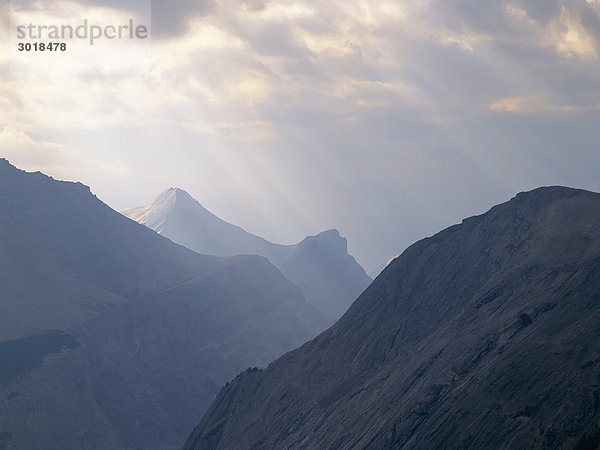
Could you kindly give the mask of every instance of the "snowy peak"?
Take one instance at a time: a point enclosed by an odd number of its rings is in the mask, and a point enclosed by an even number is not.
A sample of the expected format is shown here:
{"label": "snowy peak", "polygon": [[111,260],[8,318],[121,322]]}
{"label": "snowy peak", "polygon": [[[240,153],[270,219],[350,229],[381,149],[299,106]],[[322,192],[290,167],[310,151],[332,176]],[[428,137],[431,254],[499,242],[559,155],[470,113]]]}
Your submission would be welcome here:
{"label": "snowy peak", "polygon": [[160,194],[151,204],[151,206],[166,203],[172,204],[175,203],[176,199],[176,189],[178,188],[169,188]]}
{"label": "snowy peak", "polygon": [[276,265],[291,251],[285,246],[280,246],[269,242],[221,219],[206,209],[186,191],[178,188],[170,188],[164,192],[150,205],[123,211],[123,214],[180,244],[199,253],[220,256],[232,256],[242,254],[250,254],[264,256],[270,259],[272,263]]}
{"label": "snowy peak", "polygon": [[162,193],[153,203],[154,204],[167,203],[171,205],[186,208],[200,208],[208,213],[208,211],[196,200],[186,191],[180,188],[172,187]]}
{"label": "snowy peak", "polygon": [[201,204],[193,198],[188,192],[180,188],[174,187],[176,188],[170,188],[169,191],[173,192],[177,201],[182,202],[187,202],[197,204]]}
{"label": "snowy peak", "polygon": [[171,187],[163,192],[149,205],[126,210],[121,212],[126,216],[156,231],[163,235],[165,224],[169,221],[169,216],[175,214],[175,209],[198,215],[204,215],[209,216],[212,220],[217,219],[188,193],[184,190],[176,187]]}
{"label": "snowy peak", "polygon": [[153,228],[149,223],[155,223],[163,221],[166,215],[176,208],[193,212],[197,214],[205,214],[208,216],[216,217],[207,210],[186,191],[176,187],[171,187],[163,192],[149,205],[123,211],[123,214],[143,224]]}
{"label": "snowy peak", "polygon": [[206,209],[188,193],[181,189],[173,187],[163,192],[151,205],[122,212],[127,216],[143,224],[176,242],[199,253],[220,256],[230,256],[242,254],[250,254],[263,256],[269,259],[273,265],[281,269],[286,277],[304,290],[307,300],[332,319],[338,319],[371,281],[362,268],[347,252],[347,240],[340,236],[339,230],[332,229],[306,238],[296,245],[280,245],[265,240],[221,219]]}

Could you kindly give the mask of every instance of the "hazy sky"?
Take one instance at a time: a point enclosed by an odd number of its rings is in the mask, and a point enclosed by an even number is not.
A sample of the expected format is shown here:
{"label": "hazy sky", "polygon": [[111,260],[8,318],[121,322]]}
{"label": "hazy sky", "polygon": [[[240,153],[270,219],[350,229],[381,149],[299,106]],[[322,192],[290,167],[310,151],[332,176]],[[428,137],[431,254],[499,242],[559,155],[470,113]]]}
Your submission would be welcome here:
{"label": "hazy sky", "polygon": [[[122,209],[148,203],[168,186],[180,186],[221,217],[276,242],[291,243],[328,228],[337,228],[348,238],[351,251],[370,272],[416,240],[512,197],[515,193],[542,185],[560,184],[600,191],[600,0],[559,1],[547,0],[488,1],[474,0],[351,1],[209,1],[152,2],[152,42],[126,43],[117,48],[100,44],[59,55],[29,55],[22,66],[15,65],[8,3],[3,0],[0,97],[0,154],[22,169],[43,171],[57,178],[82,181],[114,209]],[[76,17],[99,21],[150,20],[148,3],[82,0],[78,2],[13,2],[25,19],[48,22]]]}

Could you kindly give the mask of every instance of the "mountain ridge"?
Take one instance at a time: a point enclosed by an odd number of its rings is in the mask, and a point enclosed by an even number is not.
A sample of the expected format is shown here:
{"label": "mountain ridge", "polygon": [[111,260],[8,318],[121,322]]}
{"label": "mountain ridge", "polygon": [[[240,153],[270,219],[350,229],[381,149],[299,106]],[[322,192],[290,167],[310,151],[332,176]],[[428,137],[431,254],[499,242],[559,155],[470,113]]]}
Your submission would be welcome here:
{"label": "mountain ridge", "polygon": [[338,230],[327,230],[316,235],[307,237],[297,244],[291,245],[284,245],[272,243],[237,226],[224,221],[206,209],[187,192],[179,188],[172,187],[162,193],[150,205],[121,211],[124,215],[158,232],[164,236],[199,253],[220,256],[231,256],[239,254],[256,254],[266,257],[283,272],[285,276],[304,290],[308,301],[327,316],[334,320],[341,316],[372,280],[354,258],[348,254],[347,240],[341,236]]}
{"label": "mountain ridge", "polygon": [[184,448],[378,448],[507,448],[573,448],[600,444],[600,393],[599,333],[600,325],[600,194],[563,187],[547,187],[519,194],[509,201],[413,244],[391,263],[335,325],[308,343],[276,360],[261,373],[246,373],[224,388],[190,436]]}
{"label": "mountain ridge", "polygon": [[176,448],[226,380],[248,366],[263,365],[324,330],[331,322],[305,301],[304,293],[265,258],[248,255],[229,258],[201,255],[175,243],[111,209],[92,194],[89,188],[79,183],[57,181],[46,175],[19,170],[4,160],[0,162],[0,380],[0,448]]}

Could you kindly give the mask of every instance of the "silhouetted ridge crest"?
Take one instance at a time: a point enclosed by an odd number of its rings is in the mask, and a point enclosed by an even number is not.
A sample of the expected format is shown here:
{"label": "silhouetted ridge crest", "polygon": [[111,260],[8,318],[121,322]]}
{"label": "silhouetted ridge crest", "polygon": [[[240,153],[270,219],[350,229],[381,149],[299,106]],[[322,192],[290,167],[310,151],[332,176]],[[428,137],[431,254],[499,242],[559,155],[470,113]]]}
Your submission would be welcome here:
{"label": "silhouetted ridge crest", "polygon": [[[43,194],[43,189],[50,189],[50,193],[55,192],[77,192],[92,195],[89,187],[80,182],[76,182],[57,180],[39,171],[33,172],[28,172],[13,166],[6,158],[0,158],[0,185],[5,189],[9,189],[11,194],[19,192],[30,192],[38,190]],[[20,181],[27,180],[27,183],[12,184],[15,179]],[[7,194],[2,196],[6,198]]]}

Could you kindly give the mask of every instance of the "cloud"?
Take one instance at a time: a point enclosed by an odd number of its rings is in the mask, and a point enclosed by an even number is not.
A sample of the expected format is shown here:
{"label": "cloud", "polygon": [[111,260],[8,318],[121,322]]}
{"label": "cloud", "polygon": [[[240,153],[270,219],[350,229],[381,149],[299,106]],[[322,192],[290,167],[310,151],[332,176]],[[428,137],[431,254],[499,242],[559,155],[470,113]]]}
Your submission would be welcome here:
{"label": "cloud", "polygon": [[33,137],[17,125],[6,125],[0,132],[0,149],[2,149],[2,155],[14,164],[19,164],[20,167],[36,171],[47,169],[53,170],[61,166],[64,162],[61,154],[64,148],[61,144],[49,141],[41,140]]}
{"label": "cloud", "polygon": [[592,59],[598,59],[597,47],[597,43],[589,31],[583,24],[581,18],[568,9],[567,7],[563,6],[558,24],[556,48],[558,52],[568,57],[575,56]]}
{"label": "cloud", "polygon": [[151,23],[153,34],[155,38],[171,38],[185,33],[189,31],[188,26],[189,19],[199,16],[204,16],[214,11],[218,2],[214,0],[179,0],[175,2],[163,0],[82,0],[78,3],[88,7],[103,7],[126,12],[129,14],[140,14],[151,9],[152,13],[152,19]]}
{"label": "cloud", "polygon": [[16,129],[10,126],[5,126],[0,135],[0,146],[7,148],[22,147],[27,147],[35,145],[35,141],[26,133],[22,130]]}
{"label": "cloud", "polygon": [[[185,1],[178,2],[152,1],[152,51],[148,62],[137,47],[126,47],[119,57],[109,52],[72,52],[59,60],[25,65],[26,77],[8,71],[8,59],[0,59],[0,124],[5,148],[30,148],[12,155],[35,155],[40,167],[50,168],[57,175],[85,181],[118,209],[146,202],[167,185],[184,185],[204,203],[259,234],[288,243],[330,227],[342,228],[359,260],[373,269],[418,238],[534,185],[564,183],[600,189],[595,172],[600,108],[599,20],[600,4],[597,0],[523,0],[475,2],[460,0],[335,0],[317,3],[302,0],[238,1]],[[147,2],[71,1],[79,12],[121,18],[142,14]],[[53,15],[52,2],[41,4],[44,13]],[[33,169],[35,158],[20,159]]]}
{"label": "cloud", "polygon": [[518,96],[502,98],[493,102],[488,105],[488,109],[493,112],[502,113],[531,114],[537,113],[560,112],[568,113],[571,112],[592,112],[600,109],[600,91],[588,93],[589,96],[584,104],[558,105],[549,103],[548,99],[541,95],[533,96]]}
{"label": "cloud", "polygon": [[[543,96],[518,96],[516,97],[507,97],[496,101],[488,105],[488,109],[494,112],[505,113],[530,114],[534,113],[555,112],[573,112],[588,109],[591,107],[574,106],[566,105],[561,106],[550,104],[547,101]],[[598,103],[591,105],[592,108],[597,108],[598,104]]]}
{"label": "cloud", "polygon": [[491,111],[497,112],[520,113],[529,113],[539,111],[548,110],[547,106],[542,103],[542,98],[533,96],[535,97],[509,97],[493,102],[488,106]]}

